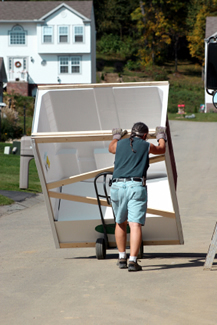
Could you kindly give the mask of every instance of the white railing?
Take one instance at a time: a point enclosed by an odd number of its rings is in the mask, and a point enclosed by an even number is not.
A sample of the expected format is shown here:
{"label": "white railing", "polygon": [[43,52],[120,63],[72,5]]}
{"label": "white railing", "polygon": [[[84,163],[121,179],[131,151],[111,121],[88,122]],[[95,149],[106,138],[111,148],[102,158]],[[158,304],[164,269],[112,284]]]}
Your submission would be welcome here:
{"label": "white railing", "polygon": [[9,70],[9,81],[16,81],[17,77],[20,81],[23,81],[28,82],[28,71],[25,70],[21,71],[15,73],[15,72],[11,70],[10,72]]}

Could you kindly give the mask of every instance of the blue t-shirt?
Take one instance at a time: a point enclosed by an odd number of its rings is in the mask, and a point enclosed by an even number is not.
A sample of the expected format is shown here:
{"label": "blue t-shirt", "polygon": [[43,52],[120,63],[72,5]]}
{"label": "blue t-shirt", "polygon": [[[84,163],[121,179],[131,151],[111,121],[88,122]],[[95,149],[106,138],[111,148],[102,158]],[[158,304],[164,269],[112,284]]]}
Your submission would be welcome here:
{"label": "blue t-shirt", "polygon": [[130,145],[130,139],[123,139],[118,141],[116,150],[114,167],[113,178],[122,178],[137,177],[141,177],[146,176],[147,169],[149,168],[149,150],[150,144],[143,139],[134,137],[133,140],[133,150],[137,152],[133,153],[132,148]]}

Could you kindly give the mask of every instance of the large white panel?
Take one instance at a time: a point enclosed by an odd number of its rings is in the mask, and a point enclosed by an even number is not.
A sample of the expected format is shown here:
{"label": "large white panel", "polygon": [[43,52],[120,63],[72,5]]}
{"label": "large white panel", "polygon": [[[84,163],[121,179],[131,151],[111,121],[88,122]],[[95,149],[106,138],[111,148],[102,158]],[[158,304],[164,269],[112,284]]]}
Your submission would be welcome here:
{"label": "large white panel", "polygon": [[[33,131],[36,135],[41,132],[65,132],[110,130],[115,127],[120,127],[130,129],[135,122],[141,121],[145,123],[152,129],[159,125],[166,126],[168,91],[168,83],[164,82],[145,84],[117,84],[73,86],[66,89],[62,87],[38,90],[33,127]],[[47,183],[59,180],[87,172],[112,166],[116,157],[108,152],[109,142],[103,141],[90,142],[48,143],[38,145],[35,153],[41,163],[38,168],[41,169],[40,178],[46,189]],[[152,209],[167,211],[175,214],[175,219],[171,218],[148,214],[146,224],[143,228],[144,241],[148,243],[179,243],[183,242],[173,175],[168,158],[166,162],[151,163],[147,176],[148,200],[148,207]],[[49,214],[52,223],[55,218],[55,227],[60,243],[86,242],[95,240],[97,236],[95,229],[82,229],[87,225],[101,223],[100,215],[98,206],[89,204],[57,199],[51,199],[52,218]],[[96,197],[93,179],[87,180],[58,188],[53,191],[84,197]],[[112,222],[112,209],[103,207],[102,209],[105,219]],[[102,189],[102,182],[97,185]],[[46,200],[47,207],[51,202]],[[149,140],[156,144],[156,140]],[[84,237],[88,234],[88,238]]]}
{"label": "large white panel", "polygon": [[118,115],[119,124],[128,129],[131,128],[133,123],[141,121],[147,124],[151,128],[155,128],[156,126],[161,124],[162,104],[157,87],[150,87],[146,88],[142,87],[134,88],[136,87],[128,88],[119,88],[114,89],[114,93],[116,104],[116,108]]}

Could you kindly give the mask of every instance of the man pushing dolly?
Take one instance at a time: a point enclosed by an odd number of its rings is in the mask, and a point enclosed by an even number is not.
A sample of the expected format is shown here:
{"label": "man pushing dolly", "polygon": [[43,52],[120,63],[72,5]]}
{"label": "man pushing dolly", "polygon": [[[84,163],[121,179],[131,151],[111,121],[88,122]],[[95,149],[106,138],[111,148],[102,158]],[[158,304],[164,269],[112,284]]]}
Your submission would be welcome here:
{"label": "man pushing dolly", "polygon": [[[149,154],[164,154],[166,149],[165,143],[167,140],[165,127],[156,127],[156,138],[158,142],[158,147],[146,141],[149,130],[147,126],[141,122],[133,124],[130,137],[123,139],[122,138],[128,131],[117,128],[112,130],[113,139],[109,145],[109,152],[115,154],[115,159],[111,190],[111,200],[116,222],[115,235],[117,246],[119,253],[118,265],[120,269],[125,269],[128,267],[129,272],[142,270],[142,267],[137,263],[137,259],[142,239],[142,231],[141,227],[145,224],[145,220],[147,207],[147,199],[146,174],[149,167]],[[130,231],[130,255],[127,267],[126,243],[127,239],[127,223],[129,223]]]}

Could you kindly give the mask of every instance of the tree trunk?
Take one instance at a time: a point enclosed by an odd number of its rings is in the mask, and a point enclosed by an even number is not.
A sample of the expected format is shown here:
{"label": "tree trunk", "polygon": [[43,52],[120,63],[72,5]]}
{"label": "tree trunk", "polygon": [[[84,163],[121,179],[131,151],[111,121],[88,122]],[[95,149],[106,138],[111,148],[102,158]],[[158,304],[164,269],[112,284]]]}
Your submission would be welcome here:
{"label": "tree trunk", "polygon": [[178,43],[179,37],[177,36],[175,36],[175,42],[174,46],[175,56],[175,74],[178,70],[178,60],[177,55],[178,47]]}
{"label": "tree trunk", "polygon": [[145,13],[144,6],[143,5],[143,1],[140,1],[140,6],[143,17],[143,21],[144,25],[146,24]]}
{"label": "tree trunk", "polygon": [[[146,24],[145,11],[144,9],[143,2],[144,1],[140,1],[140,4],[141,12],[143,16],[142,20],[143,18],[144,27],[144,31],[146,27],[145,28]],[[147,46],[147,40],[145,40],[144,45],[146,48]]]}

